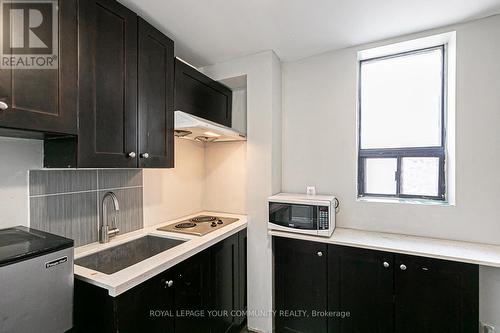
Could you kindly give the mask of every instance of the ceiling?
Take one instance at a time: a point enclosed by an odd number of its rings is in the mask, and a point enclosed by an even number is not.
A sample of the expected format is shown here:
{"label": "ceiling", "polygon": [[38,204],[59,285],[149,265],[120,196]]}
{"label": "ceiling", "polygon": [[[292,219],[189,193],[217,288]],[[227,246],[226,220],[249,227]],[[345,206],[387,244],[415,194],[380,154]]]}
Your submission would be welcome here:
{"label": "ceiling", "polygon": [[176,55],[196,66],[201,66],[220,62],[270,49],[274,50],[283,61],[291,61],[327,51],[365,43],[460,22],[490,15],[500,13],[500,0],[119,0],[137,12],[170,37],[176,42]]}

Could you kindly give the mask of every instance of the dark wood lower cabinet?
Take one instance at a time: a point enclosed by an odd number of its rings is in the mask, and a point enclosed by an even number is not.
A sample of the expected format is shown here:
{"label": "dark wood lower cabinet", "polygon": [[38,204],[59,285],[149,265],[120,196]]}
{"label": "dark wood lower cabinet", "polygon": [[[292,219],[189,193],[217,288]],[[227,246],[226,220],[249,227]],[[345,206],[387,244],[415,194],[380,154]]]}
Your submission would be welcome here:
{"label": "dark wood lower cabinet", "polygon": [[79,280],[75,280],[74,327],[74,332],[173,332],[174,322],[174,296],[173,289],[167,287],[166,282],[173,278],[171,271],[167,271],[137,286],[118,297],[111,297],[106,290]]}
{"label": "dark wood lower cabinet", "polygon": [[[341,246],[278,237],[274,237],[275,285],[275,324],[276,332],[317,332],[344,333],[385,332],[405,333],[409,332],[444,333],[456,333],[477,332],[479,319],[478,266],[469,264]],[[325,317],[316,318],[312,317],[312,311],[323,308],[329,309]],[[298,310],[306,311],[303,313],[293,313]],[[318,258],[318,252],[322,252],[322,256]]]}
{"label": "dark wood lower cabinet", "polygon": [[239,244],[238,253],[239,256],[238,261],[239,278],[238,289],[238,302],[237,307],[238,311],[236,321],[238,325],[242,325],[246,319],[247,301],[247,231],[246,229],[238,233],[238,240]]}
{"label": "dark wood lower cabinet", "polygon": [[459,263],[405,255],[395,255],[395,331],[399,333],[420,332],[436,333],[449,332],[464,333],[478,331],[478,311],[479,307],[478,288],[478,266]]}
{"label": "dark wood lower cabinet", "polygon": [[319,242],[310,242],[281,238],[274,238],[275,279],[275,301],[276,309],[275,326],[277,332],[327,332],[327,317],[313,317],[313,311],[325,311],[327,307],[327,269],[328,265],[327,250],[327,245]]}
{"label": "dark wood lower cabinet", "polygon": [[117,332],[206,333],[239,332],[245,319],[235,316],[240,308],[246,308],[246,301],[242,304],[240,291],[246,278],[241,276],[241,272],[246,272],[246,252],[246,243],[243,248],[243,239],[246,240],[246,230],[235,234],[143,283],[116,297],[110,297],[107,290],[75,279],[74,332]]}
{"label": "dark wood lower cabinet", "polygon": [[329,262],[328,269],[329,283],[328,300],[337,305],[330,310],[334,311],[349,312],[349,317],[342,318],[338,316],[329,317],[330,326],[337,329],[332,332],[359,332],[384,333],[393,331],[393,258],[393,254],[383,252],[339,246],[329,246],[328,250]]}
{"label": "dark wood lower cabinet", "polygon": [[172,286],[174,291],[174,298],[176,315],[174,319],[174,329],[170,332],[185,333],[197,332],[206,333],[210,332],[210,326],[206,324],[205,313],[209,310],[208,297],[208,291],[210,290],[209,267],[210,256],[209,251],[205,251],[181,263],[175,267],[175,275],[172,281],[176,284]]}
{"label": "dark wood lower cabinet", "polygon": [[237,315],[239,308],[239,293],[241,289],[240,284],[244,278],[239,275],[240,270],[239,263],[240,259],[239,254],[240,249],[239,234],[225,239],[212,247],[210,255],[210,277],[211,285],[209,289],[209,307],[212,312],[211,319],[213,332],[230,332],[236,330],[241,323]]}

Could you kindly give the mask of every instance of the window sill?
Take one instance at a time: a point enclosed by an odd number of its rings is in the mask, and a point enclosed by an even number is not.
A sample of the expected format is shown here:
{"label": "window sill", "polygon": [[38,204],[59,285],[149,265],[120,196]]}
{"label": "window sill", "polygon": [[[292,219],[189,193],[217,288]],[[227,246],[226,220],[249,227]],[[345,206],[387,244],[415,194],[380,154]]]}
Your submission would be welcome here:
{"label": "window sill", "polygon": [[441,201],[425,199],[398,198],[394,198],[374,197],[367,196],[365,197],[358,197],[356,202],[362,202],[385,203],[408,204],[417,205],[440,206],[452,206],[456,205],[447,201]]}

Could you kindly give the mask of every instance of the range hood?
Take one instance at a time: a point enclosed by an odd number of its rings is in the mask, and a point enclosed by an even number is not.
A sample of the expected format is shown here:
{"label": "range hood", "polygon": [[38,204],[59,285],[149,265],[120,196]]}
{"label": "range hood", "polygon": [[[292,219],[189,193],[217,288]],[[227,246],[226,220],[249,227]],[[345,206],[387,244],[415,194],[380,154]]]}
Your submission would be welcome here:
{"label": "range hood", "polygon": [[202,142],[212,142],[235,141],[246,141],[246,136],[233,129],[205,119],[178,110],[174,112],[175,136]]}

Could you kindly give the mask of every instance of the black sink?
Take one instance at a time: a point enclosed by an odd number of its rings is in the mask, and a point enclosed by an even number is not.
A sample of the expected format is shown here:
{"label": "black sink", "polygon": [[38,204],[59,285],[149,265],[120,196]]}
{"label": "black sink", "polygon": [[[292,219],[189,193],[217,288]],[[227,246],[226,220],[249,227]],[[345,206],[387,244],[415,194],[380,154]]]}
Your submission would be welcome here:
{"label": "black sink", "polygon": [[185,241],[153,236],[146,236],[119,245],[75,260],[75,264],[87,268],[107,274],[112,274],[162,252],[183,243]]}

